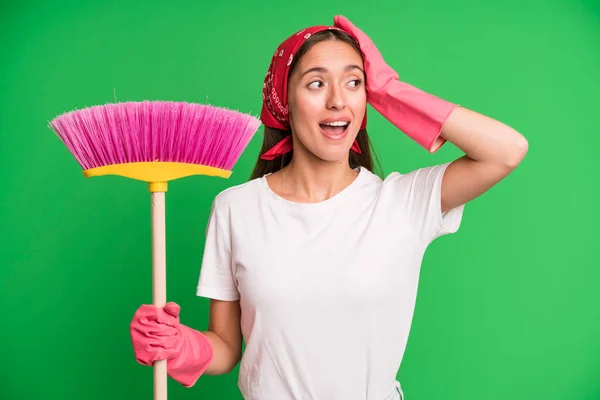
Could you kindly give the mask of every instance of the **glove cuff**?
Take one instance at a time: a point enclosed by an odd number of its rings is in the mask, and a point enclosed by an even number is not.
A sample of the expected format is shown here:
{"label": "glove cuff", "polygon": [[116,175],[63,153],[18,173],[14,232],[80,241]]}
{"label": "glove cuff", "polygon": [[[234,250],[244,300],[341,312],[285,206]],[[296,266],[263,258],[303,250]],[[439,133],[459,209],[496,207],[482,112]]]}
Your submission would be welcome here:
{"label": "glove cuff", "polygon": [[385,86],[376,92],[368,94],[368,101],[375,109],[395,126],[417,143],[431,153],[436,151],[447,141],[440,136],[444,124],[451,113],[458,105],[435,96],[399,80],[389,80]]}
{"label": "glove cuff", "polygon": [[200,332],[182,324],[180,327],[180,332],[182,336],[182,345],[181,350],[176,357],[172,358],[167,361],[167,374],[187,388],[192,387],[209,366],[214,356],[214,350],[212,345],[208,338]]}

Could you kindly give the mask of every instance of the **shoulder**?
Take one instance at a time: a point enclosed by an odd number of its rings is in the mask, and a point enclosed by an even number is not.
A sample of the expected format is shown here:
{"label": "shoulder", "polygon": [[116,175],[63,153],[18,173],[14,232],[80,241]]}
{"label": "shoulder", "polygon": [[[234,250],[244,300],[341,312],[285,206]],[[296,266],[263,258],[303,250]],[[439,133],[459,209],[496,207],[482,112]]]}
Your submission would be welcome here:
{"label": "shoulder", "polygon": [[381,177],[366,169],[362,169],[366,174],[364,181],[366,186],[376,187],[380,190],[387,191],[405,191],[412,188],[418,187],[429,187],[441,184],[441,180],[446,170],[450,163],[427,166],[405,171],[394,170]]}
{"label": "shoulder", "polygon": [[257,200],[261,187],[263,178],[257,178],[246,182],[228,187],[217,194],[213,201],[213,209],[217,209],[219,211],[223,211],[242,207],[246,207],[253,202]]}
{"label": "shoulder", "polygon": [[385,178],[385,180],[404,179],[408,179],[438,174],[442,174],[450,164],[448,161],[447,163],[431,165],[426,166],[417,168],[407,171],[403,172],[399,171],[394,171],[388,174]]}
{"label": "shoulder", "polygon": [[392,221],[397,216],[412,226],[415,231],[428,242],[440,236],[457,231],[461,222],[464,205],[457,207],[446,212],[442,212],[441,203],[442,184],[444,175],[451,162],[418,168],[405,173],[396,171],[389,174],[382,181],[379,197],[381,205],[391,217]]}
{"label": "shoulder", "polygon": [[432,185],[440,182],[447,168],[450,164],[450,162],[442,164],[434,165],[422,167],[405,172],[395,171],[387,175],[383,181],[383,185],[395,185],[399,184],[404,185],[413,185],[419,183]]}

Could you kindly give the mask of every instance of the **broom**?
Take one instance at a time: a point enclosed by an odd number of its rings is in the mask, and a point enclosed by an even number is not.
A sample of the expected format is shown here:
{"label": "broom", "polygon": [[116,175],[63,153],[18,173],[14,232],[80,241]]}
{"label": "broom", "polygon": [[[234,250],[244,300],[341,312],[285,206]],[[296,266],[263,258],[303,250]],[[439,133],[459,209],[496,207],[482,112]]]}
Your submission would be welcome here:
{"label": "broom", "polygon": [[[193,175],[204,175],[229,178],[233,167],[260,125],[260,121],[253,116],[228,109],[213,106],[182,102],[158,101],[143,101],[106,104],[68,112],[54,118],[49,125],[72,154],[83,170],[84,177],[115,175],[146,182],[151,196],[152,248],[152,304],[162,308],[166,303],[166,242],[165,219],[165,195],[169,181]],[[167,360],[160,360],[153,363],[154,377],[154,400],[167,400]]]}

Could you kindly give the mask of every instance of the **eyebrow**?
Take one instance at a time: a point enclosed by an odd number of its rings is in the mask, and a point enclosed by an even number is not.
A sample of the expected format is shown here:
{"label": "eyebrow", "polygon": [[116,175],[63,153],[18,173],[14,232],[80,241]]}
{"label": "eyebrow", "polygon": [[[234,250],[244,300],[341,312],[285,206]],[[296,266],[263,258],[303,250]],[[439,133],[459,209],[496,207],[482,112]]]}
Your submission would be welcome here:
{"label": "eyebrow", "polygon": [[[322,67],[314,67],[309,69],[302,73],[301,77],[302,77],[311,72],[320,72],[324,73],[328,71],[326,68]],[[347,65],[344,67],[344,71],[350,71],[356,69],[360,70],[363,74],[364,76],[364,70],[357,65],[353,64],[350,65]]]}

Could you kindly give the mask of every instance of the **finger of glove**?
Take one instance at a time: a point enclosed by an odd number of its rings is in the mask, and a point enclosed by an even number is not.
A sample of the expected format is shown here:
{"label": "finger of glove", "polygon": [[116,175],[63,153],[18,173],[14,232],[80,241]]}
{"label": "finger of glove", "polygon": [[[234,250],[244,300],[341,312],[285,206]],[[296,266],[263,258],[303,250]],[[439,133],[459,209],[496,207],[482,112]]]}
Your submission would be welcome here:
{"label": "finger of glove", "polygon": [[334,17],[334,26],[335,26],[345,31],[355,38],[359,43],[364,52],[373,48],[374,44],[368,35],[367,35],[344,16],[339,15]]}
{"label": "finger of glove", "polygon": [[137,330],[132,330],[130,334],[134,347],[140,347],[148,349],[176,349],[179,344],[181,337],[179,334],[165,335],[161,335],[149,334],[145,332]]}
{"label": "finger of glove", "polygon": [[390,80],[395,80],[399,79],[398,73],[388,65],[370,37],[357,27],[344,16],[339,15],[334,17],[334,25],[355,37],[358,42],[364,57],[365,71],[367,75],[367,90],[372,92],[379,90]]}
{"label": "finger of glove", "polygon": [[142,325],[163,325],[176,328],[179,326],[179,319],[171,314],[167,313],[163,308],[150,305],[142,305],[136,312],[132,320],[132,323],[136,323]]}
{"label": "finger of glove", "polygon": [[148,338],[160,340],[164,340],[166,338],[176,337],[179,336],[179,331],[177,328],[166,325],[152,324],[148,324],[141,323],[137,324],[131,324],[130,329],[131,333],[135,332]]}
{"label": "finger of glove", "polygon": [[133,347],[136,360],[143,365],[152,365],[152,363],[158,360],[162,360],[169,359],[177,355],[178,353],[177,349],[173,348],[167,348],[159,346],[153,346],[137,342],[136,341]]}
{"label": "finger of glove", "polygon": [[141,364],[148,365],[152,364],[154,361],[162,359],[167,359],[177,354],[180,337],[179,334],[164,336],[153,335],[146,332],[135,329],[132,329],[130,333],[134,351],[136,358]]}
{"label": "finger of glove", "polygon": [[398,75],[386,63],[382,55],[370,37],[357,27],[345,17],[341,15],[334,17],[334,25],[348,33],[356,39],[363,54],[366,69],[372,70],[375,74],[394,75]]}
{"label": "finger of glove", "polygon": [[173,302],[169,302],[164,306],[164,311],[168,314],[178,319],[180,311],[180,307],[177,303]]}
{"label": "finger of glove", "polygon": [[144,317],[133,321],[130,325],[130,329],[131,333],[136,332],[141,335],[145,336],[149,338],[155,338],[159,339],[163,338],[174,337],[178,335],[179,329],[178,325],[173,325],[169,323],[162,323],[154,319],[148,319]]}

